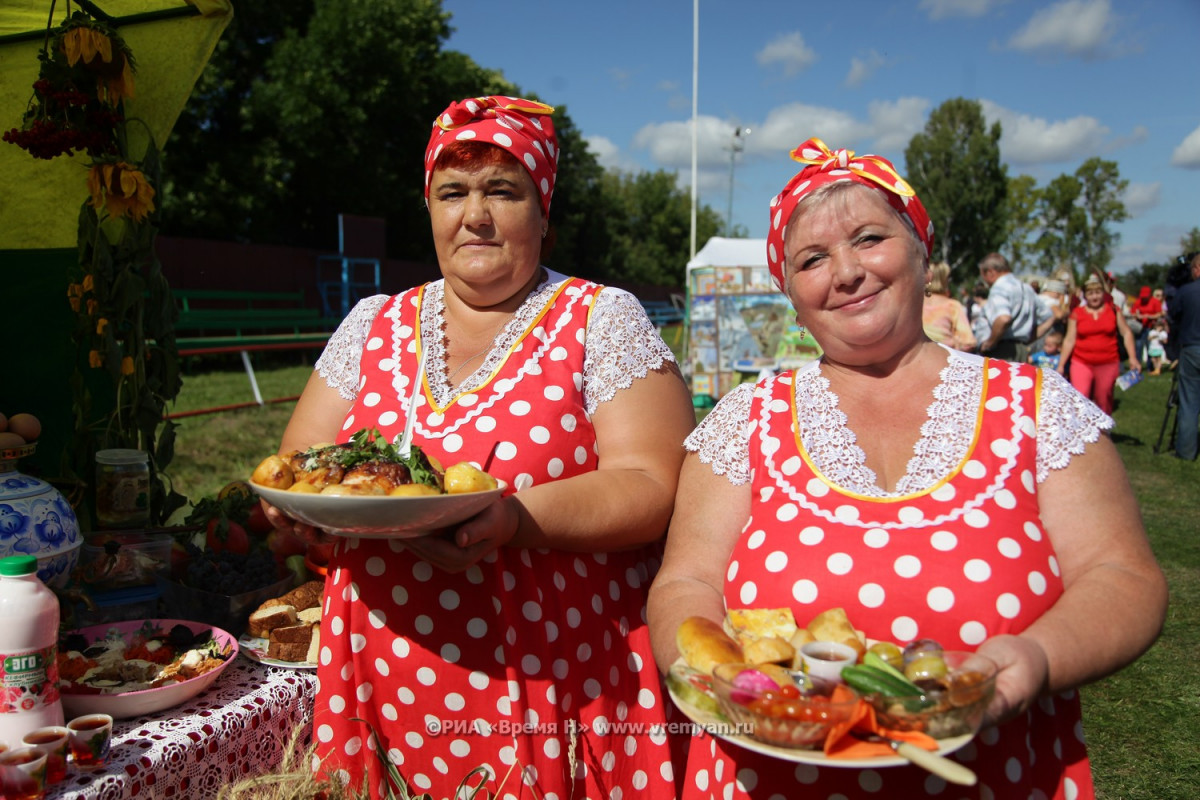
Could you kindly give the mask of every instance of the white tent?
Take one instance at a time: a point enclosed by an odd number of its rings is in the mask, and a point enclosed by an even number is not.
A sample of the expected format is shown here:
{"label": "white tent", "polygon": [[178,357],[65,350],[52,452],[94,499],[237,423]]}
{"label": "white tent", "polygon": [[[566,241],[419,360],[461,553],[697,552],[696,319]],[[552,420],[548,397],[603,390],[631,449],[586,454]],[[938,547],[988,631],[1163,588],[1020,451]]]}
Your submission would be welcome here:
{"label": "white tent", "polygon": [[704,246],[687,264],[687,270],[705,267],[766,267],[766,239],[745,239],[712,237]]}
{"label": "white tent", "polygon": [[693,395],[719,398],[742,380],[753,378],[763,371],[791,368],[814,358],[819,353],[810,339],[803,339],[788,300],[771,282],[767,264],[765,239],[738,239],[714,237],[687,263],[687,283],[689,319],[685,369],[690,378]]}

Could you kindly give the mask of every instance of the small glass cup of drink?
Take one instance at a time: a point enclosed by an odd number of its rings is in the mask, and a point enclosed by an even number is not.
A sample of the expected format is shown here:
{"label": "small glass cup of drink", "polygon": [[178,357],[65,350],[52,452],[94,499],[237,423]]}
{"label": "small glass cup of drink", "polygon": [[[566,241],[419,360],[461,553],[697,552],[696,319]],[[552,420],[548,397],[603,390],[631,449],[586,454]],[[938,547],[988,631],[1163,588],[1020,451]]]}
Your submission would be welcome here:
{"label": "small glass cup of drink", "polygon": [[79,770],[87,772],[103,770],[111,747],[113,718],[106,714],[88,714],[71,720],[66,726],[70,733],[69,738],[71,755],[75,765]]}
{"label": "small glass cup of drink", "polygon": [[35,730],[25,735],[22,740],[23,744],[46,754],[47,758],[46,767],[46,785],[54,785],[65,779],[67,770],[67,759],[69,751],[69,730],[63,726],[47,726]]}
{"label": "small glass cup of drink", "polygon": [[857,662],[858,653],[853,648],[839,643],[818,641],[805,643],[800,650],[800,655],[804,665],[805,672],[810,676],[834,683],[841,682],[841,669]]}
{"label": "small glass cup of drink", "polygon": [[7,800],[42,800],[45,796],[47,755],[32,747],[19,747],[0,754],[0,793]]}

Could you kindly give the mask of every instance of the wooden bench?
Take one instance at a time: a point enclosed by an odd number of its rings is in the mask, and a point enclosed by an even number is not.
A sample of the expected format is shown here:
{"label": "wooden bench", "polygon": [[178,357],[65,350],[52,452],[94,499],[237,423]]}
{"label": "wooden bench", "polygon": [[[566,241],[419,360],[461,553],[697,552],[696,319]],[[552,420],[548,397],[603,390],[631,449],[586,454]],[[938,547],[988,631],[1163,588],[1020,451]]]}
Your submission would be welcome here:
{"label": "wooden bench", "polygon": [[686,319],[683,309],[674,302],[666,301],[640,301],[642,305],[653,324],[660,329],[665,325],[680,324]]}
{"label": "wooden bench", "polygon": [[295,399],[291,397],[263,401],[250,358],[250,352],[302,349],[324,346],[342,318],[323,316],[319,310],[304,306],[304,292],[271,292],[224,290],[195,290],[177,289],[172,292],[179,306],[179,316],[175,326],[177,351],[181,357],[240,353],[256,402],[232,406],[171,414],[170,418]]}

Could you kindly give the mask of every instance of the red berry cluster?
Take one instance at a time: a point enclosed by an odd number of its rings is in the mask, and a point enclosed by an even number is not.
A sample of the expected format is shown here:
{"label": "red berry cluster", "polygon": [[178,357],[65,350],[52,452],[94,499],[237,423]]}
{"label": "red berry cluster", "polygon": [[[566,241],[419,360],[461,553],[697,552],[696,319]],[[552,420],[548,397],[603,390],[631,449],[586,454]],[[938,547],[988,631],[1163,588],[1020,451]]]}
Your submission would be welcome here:
{"label": "red berry cluster", "polygon": [[34,83],[34,88],[40,100],[38,108],[28,114],[23,129],[12,128],[3,134],[2,140],[23,148],[36,158],[51,159],[59,155],[85,151],[92,156],[116,153],[114,129],[124,118],[120,112],[72,86],[56,87],[49,80],[41,79]]}

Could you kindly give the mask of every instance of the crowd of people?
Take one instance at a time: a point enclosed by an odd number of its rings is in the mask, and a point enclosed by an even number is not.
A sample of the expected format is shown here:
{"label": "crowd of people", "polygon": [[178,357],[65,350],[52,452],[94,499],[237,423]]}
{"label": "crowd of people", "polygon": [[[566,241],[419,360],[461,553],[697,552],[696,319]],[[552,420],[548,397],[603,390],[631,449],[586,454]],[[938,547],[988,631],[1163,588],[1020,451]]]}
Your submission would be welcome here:
{"label": "crowd of people", "polygon": [[[807,140],[791,153],[802,167],[771,203],[767,255],[772,279],[824,351],[818,361],[735,388],[698,424],[674,357],[633,295],[541,266],[559,157],[550,107],[519,98],[491,96],[453,102],[434,122],[424,160],[426,201],[442,279],[357,303],[321,355],[282,439],[281,454],[374,428],[389,441],[404,436],[443,464],[469,460],[503,481],[503,495],[482,512],[449,529],[409,538],[337,539],[326,581],[314,722],[315,770],[379,798],[409,790],[456,798],[460,779],[489,796],[707,798],[923,796],[941,790],[915,765],[863,772],[795,764],[752,752],[682,723],[661,678],[679,656],[674,634],[689,615],[721,623],[731,607],[792,608],[797,619],[842,606],[869,639],[926,640],[987,655],[1000,667],[983,734],[959,754],[979,776],[971,797],[1089,798],[1093,793],[1077,688],[1131,664],[1155,639],[1165,616],[1166,588],[1110,432],[1111,414],[1071,385],[1087,369],[1101,385],[1111,352],[1089,345],[1098,328],[1120,332],[1132,366],[1142,363],[1123,309],[1088,282],[1081,297],[1049,280],[1042,298],[995,253],[980,263],[980,282],[964,304],[952,299],[947,265],[931,263],[935,230],[918,196],[889,161]],[[327,536],[268,507],[272,522],[316,541]],[[1200,369],[1200,340],[1185,346],[1181,362]],[[1139,309],[1152,328],[1167,316],[1148,302]],[[1171,307],[1194,308],[1200,297],[1181,292]],[[1154,363],[1154,330],[1143,339]]]}

